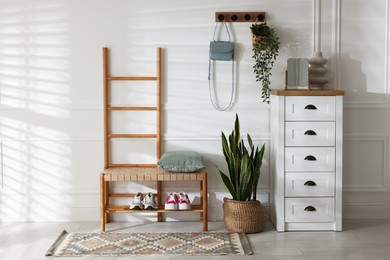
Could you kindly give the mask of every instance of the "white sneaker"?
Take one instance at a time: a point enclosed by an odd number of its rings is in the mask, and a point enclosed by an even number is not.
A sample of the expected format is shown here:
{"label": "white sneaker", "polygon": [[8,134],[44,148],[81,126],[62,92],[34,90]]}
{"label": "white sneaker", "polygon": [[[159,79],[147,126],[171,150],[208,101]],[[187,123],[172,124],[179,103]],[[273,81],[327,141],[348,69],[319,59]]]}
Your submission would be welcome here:
{"label": "white sneaker", "polygon": [[191,203],[188,196],[185,192],[180,192],[178,195],[178,206],[179,210],[191,210]]}
{"label": "white sneaker", "polygon": [[152,192],[149,192],[144,198],[142,202],[143,206],[145,210],[157,210],[158,208],[158,207]]}
{"label": "white sneaker", "polygon": [[143,209],[143,205],[142,203],[143,197],[142,193],[138,192],[134,197],[132,202],[130,206],[130,209],[133,210],[139,210]]}
{"label": "white sneaker", "polygon": [[164,206],[165,210],[177,210],[178,208],[178,195],[175,193],[169,193],[168,196],[165,201],[165,205]]}

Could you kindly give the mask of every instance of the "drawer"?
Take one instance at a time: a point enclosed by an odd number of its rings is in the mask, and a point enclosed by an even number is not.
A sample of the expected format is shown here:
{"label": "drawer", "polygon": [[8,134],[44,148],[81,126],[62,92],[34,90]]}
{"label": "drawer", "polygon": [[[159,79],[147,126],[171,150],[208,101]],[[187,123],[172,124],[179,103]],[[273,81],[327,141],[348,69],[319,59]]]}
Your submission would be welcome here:
{"label": "drawer", "polygon": [[303,122],[285,122],[285,130],[286,146],[335,146],[335,122],[309,122],[311,123]]}
{"label": "drawer", "polygon": [[285,218],[286,222],[330,222],[334,221],[335,211],[334,203],[334,198],[285,198]]}
{"label": "drawer", "polygon": [[285,100],[286,104],[285,109],[285,115],[286,121],[335,121],[335,96],[307,96],[303,97],[299,96],[287,96]]}
{"label": "drawer", "polygon": [[285,147],[285,171],[328,171],[335,172],[335,147]]}
{"label": "drawer", "polygon": [[300,173],[292,172],[287,172],[285,176],[285,195],[288,197],[296,197],[303,196],[307,197],[324,196],[335,196],[335,172],[308,172],[298,172]]}

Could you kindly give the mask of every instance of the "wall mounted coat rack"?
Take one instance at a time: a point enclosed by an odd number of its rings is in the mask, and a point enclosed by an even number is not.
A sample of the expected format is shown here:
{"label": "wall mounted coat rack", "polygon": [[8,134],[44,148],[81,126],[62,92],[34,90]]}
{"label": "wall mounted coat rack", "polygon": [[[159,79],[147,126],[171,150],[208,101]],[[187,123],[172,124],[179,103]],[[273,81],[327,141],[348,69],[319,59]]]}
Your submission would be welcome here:
{"label": "wall mounted coat rack", "polygon": [[264,22],[266,21],[265,16],[266,12],[216,12],[215,15],[215,22]]}

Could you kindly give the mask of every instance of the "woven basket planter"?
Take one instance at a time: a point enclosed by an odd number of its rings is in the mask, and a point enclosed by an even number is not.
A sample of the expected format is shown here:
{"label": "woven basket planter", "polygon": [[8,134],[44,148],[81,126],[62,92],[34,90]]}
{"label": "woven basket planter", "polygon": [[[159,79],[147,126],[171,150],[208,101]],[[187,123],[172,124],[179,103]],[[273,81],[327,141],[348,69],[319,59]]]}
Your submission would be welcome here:
{"label": "woven basket planter", "polygon": [[223,208],[224,212],[224,223],[227,230],[232,232],[247,233],[257,233],[262,232],[266,223],[269,219],[269,214],[267,209],[258,201],[238,201],[226,198],[224,198]]}

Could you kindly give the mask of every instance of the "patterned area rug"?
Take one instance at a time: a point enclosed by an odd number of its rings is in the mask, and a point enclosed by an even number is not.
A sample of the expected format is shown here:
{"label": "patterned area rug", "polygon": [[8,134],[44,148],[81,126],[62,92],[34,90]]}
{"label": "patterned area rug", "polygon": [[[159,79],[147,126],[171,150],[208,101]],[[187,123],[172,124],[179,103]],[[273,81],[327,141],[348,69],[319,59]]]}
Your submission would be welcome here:
{"label": "patterned area rug", "polygon": [[63,231],[62,233],[47,252],[45,256],[128,256],[132,255],[139,256],[146,255],[150,256],[169,255],[239,255],[252,254],[246,235],[244,234],[224,232],[177,232],[131,233],[110,232],[88,233],[70,233]]}

